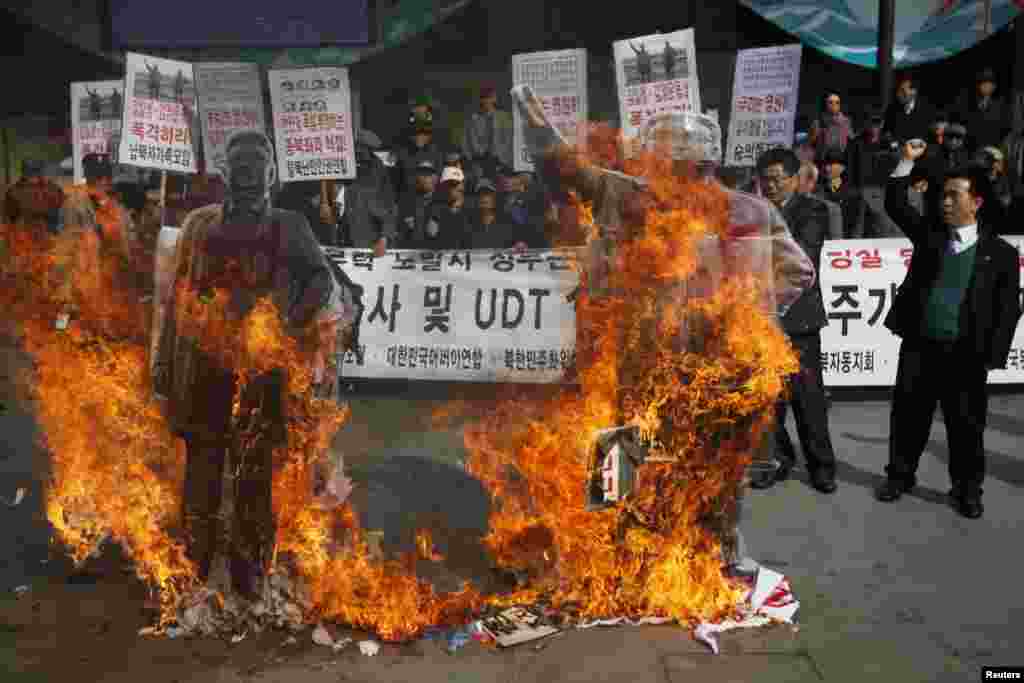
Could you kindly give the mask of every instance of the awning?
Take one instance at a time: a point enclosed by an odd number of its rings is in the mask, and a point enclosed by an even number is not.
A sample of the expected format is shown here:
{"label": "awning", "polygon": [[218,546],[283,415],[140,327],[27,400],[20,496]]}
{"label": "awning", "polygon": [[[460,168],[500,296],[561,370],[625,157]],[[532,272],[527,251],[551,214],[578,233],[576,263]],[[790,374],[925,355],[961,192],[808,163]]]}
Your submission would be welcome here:
{"label": "awning", "polygon": [[[742,4],[798,38],[804,43],[840,60],[871,68],[877,67],[878,0],[740,0]],[[894,66],[905,67],[936,61],[952,56],[974,45],[982,39],[985,25],[985,0],[896,0]],[[1013,19],[1024,7],[1024,0],[991,0],[991,32],[998,31]]]}

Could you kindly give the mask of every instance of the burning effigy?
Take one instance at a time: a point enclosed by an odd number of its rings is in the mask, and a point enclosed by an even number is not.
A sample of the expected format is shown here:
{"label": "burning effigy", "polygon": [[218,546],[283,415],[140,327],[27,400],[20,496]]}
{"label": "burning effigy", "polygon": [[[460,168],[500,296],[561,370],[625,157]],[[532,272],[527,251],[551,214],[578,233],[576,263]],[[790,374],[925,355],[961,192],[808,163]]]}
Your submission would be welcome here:
{"label": "burning effigy", "polygon": [[[730,570],[737,562],[737,510],[746,472],[761,450],[786,378],[799,366],[775,316],[812,282],[813,268],[765,202],[724,189],[701,165],[711,157],[689,158],[673,147],[713,148],[716,123],[697,117],[679,121],[680,129],[651,128],[651,143],[614,172],[602,152],[616,149],[612,132],[595,130],[586,155],[548,137],[548,169],[572,192],[590,237],[577,292],[577,361],[571,384],[544,399],[517,397],[450,405],[445,412],[465,418],[466,470],[482,482],[493,500],[486,545],[493,565],[517,578],[514,590],[488,595],[472,585],[441,595],[414,571],[415,562],[380,555],[358,522],[340,463],[329,460],[329,444],[348,411],[324,385],[335,374],[336,344],[349,342],[357,320],[352,301],[317,302],[321,311],[298,332],[287,326],[286,297],[256,296],[240,308],[232,289],[247,279],[245,268],[222,272],[226,279],[198,289],[176,281],[170,301],[175,333],[200,349],[213,369],[234,373],[218,516],[228,520],[212,538],[205,568],[190,551],[185,501],[188,460],[185,447],[152,387],[162,370],[152,356],[153,295],[139,290],[131,258],[108,243],[123,217],[114,203],[105,203],[94,219],[108,230],[70,229],[56,236],[25,226],[5,226],[3,296],[37,365],[29,385],[51,464],[46,511],[59,539],[76,562],[84,562],[110,540],[122,545],[161,608],[151,633],[221,634],[332,622],[373,630],[384,640],[405,640],[436,626],[459,625],[487,612],[484,630],[499,636],[502,623],[535,604],[563,617],[559,626],[623,619],[699,625],[741,619],[750,599],[782,610],[786,597]],[[273,534],[249,563],[259,566],[255,582],[242,587],[228,577],[239,512],[238,466],[259,447],[266,452]],[[251,400],[251,390],[276,372],[281,406]],[[272,408],[282,429],[275,440],[264,443],[258,422]],[[441,561],[427,533],[417,534],[419,555]],[[538,136],[551,131],[540,114],[531,120]],[[519,101],[529,115],[531,98],[521,91]]]}

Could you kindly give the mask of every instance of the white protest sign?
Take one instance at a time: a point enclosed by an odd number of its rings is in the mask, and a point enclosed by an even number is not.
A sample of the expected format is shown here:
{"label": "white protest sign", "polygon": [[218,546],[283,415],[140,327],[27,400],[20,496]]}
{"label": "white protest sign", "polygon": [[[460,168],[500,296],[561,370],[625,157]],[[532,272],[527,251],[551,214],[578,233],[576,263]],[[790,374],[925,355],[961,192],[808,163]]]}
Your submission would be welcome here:
{"label": "white protest sign", "polygon": [[794,122],[797,104],[802,47],[798,44],[782,46],[741,50],[738,54],[737,59],[725,162],[727,166],[752,167],[761,153],[775,147],[792,147],[794,138]]}
{"label": "white protest sign", "polygon": [[274,123],[279,175],[282,182],[333,179],[352,179],[356,174],[351,98],[347,69],[340,67],[313,68],[270,71],[268,75]]}
{"label": "white protest sign", "polygon": [[[903,282],[913,250],[908,239],[826,240],[820,264],[821,288],[829,323],[822,331],[822,362],[825,384],[829,386],[892,386],[895,381],[901,339],[884,327],[885,317],[890,309],[897,289]],[[1024,383],[1024,323],[1017,327],[1006,369],[990,371],[989,383]],[[1006,237],[1020,252],[1024,253],[1024,237]],[[1024,257],[1022,257],[1022,282],[1024,282]]]}
{"label": "white protest sign", "polygon": [[620,107],[621,129],[627,138],[635,138],[646,122],[660,114],[675,112],[702,112],[694,40],[693,28],[666,34],[658,34],[614,42],[613,46]]}
{"label": "white protest sign", "polygon": [[124,82],[119,80],[90,82],[75,82],[70,84],[71,105],[73,176],[75,183],[84,181],[82,162],[83,157],[89,154],[112,154],[111,139],[121,128],[124,99]]}
{"label": "white protest sign", "polygon": [[531,251],[520,254],[491,250],[444,252],[391,251],[384,257],[372,260],[370,251],[327,248],[326,253],[355,282],[363,287],[363,312],[359,330],[360,352],[343,355],[341,375],[350,377],[489,382],[552,383],[561,381],[565,370],[575,364],[575,310],[567,297],[578,285],[574,251]]}
{"label": "white protest sign", "polygon": [[195,69],[200,117],[203,135],[204,156],[207,173],[223,175],[222,169],[225,162],[226,143],[231,134],[241,129],[254,129],[267,132],[259,68],[256,64],[236,63],[196,63]]}
{"label": "white protest sign", "polygon": [[[566,50],[520,54],[512,56],[513,85],[529,85],[543,107],[546,117],[570,145],[578,144],[578,133],[588,118],[587,79],[587,58],[585,49]],[[525,122],[518,107],[514,107],[514,170],[534,172],[534,163],[526,145],[524,131]]]}
{"label": "white protest sign", "polygon": [[126,58],[124,124],[118,162],[135,166],[182,173],[194,173],[198,169],[193,144],[193,134],[196,112],[196,94],[192,64],[128,52]]}

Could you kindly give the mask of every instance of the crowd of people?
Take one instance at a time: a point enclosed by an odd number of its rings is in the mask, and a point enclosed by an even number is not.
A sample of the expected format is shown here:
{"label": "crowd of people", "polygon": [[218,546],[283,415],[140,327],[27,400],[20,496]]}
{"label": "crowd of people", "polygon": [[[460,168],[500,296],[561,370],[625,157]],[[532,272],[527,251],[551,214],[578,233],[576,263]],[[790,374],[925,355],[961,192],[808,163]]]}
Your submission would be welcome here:
{"label": "crowd of people", "polygon": [[[1015,247],[998,236],[1014,232],[1022,197],[1012,191],[1009,177],[1019,178],[1023,158],[1020,131],[1008,133],[1004,104],[994,98],[993,74],[984,70],[955,123],[927,108],[910,77],[899,79],[896,102],[885,115],[872,114],[866,133],[855,137],[835,92],[826,97],[827,114],[798,149],[770,149],[759,158],[752,188],[779,208],[800,247],[818,264],[826,239],[873,237],[907,237],[915,248],[906,278],[897,291],[883,324],[901,341],[890,419],[890,442],[886,481],[875,494],[880,501],[893,502],[915,486],[918,463],[928,441],[936,405],[941,403],[950,446],[950,502],[967,519],[981,518],[985,468],[984,433],[987,416],[988,371],[1004,367],[1021,313],[1019,255]],[[791,406],[812,486],[824,493],[835,492],[836,458],[829,432],[827,398],[822,376],[821,331],[828,323],[819,285],[807,290],[779,321],[799,355],[800,371],[789,378],[787,397],[778,407],[774,444],[777,469],[754,480],[754,488],[766,488],[789,477],[797,454],[787,430],[786,415]]]}
{"label": "crowd of people", "polygon": [[[1000,94],[992,68],[979,71],[973,84],[944,111],[932,104],[919,90],[919,83],[908,73],[897,78],[894,102],[885,110],[877,109],[864,113],[861,130],[855,130],[853,117],[844,110],[842,93],[829,89],[822,99],[822,111],[818,116],[798,118],[796,152],[808,178],[814,173],[818,177],[800,190],[827,202],[835,214],[831,239],[889,238],[906,236],[884,209],[884,190],[889,175],[899,161],[901,143],[917,138],[928,144],[925,157],[918,163],[910,189],[914,201],[920,201],[929,188],[928,178],[940,176],[944,171],[973,161],[987,169],[994,195],[1007,217],[1000,227],[1008,234],[1024,233],[1020,226],[1024,208],[1024,131],[1014,129],[1011,103]],[[755,179],[750,189],[759,190]]]}
{"label": "crowd of people", "polygon": [[[741,188],[773,205],[812,264],[819,264],[826,239],[909,237],[916,250],[906,281],[897,294],[884,324],[902,341],[892,413],[889,477],[877,497],[892,502],[914,486],[917,462],[926,442],[936,401],[942,403],[951,443],[952,500],[964,517],[980,517],[988,370],[1004,366],[1020,312],[1017,252],[997,235],[1016,233],[1024,206],[1024,130],[1012,129],[1009,104],[998,97],[993,71],[985,69],[950,114],[938,112],[922,97],[912,76],[898,77],[895,101],[887,111],[868,112],[863,130],[857,132],[838,92],[825,94],[822,115],[812,120],[794,148],[767,150],[757,161],[753,179]],[[498,108],[496,89],[485,86],[457,144],[439,126],[433,104],[425,98],[411,102],[405,131],[390,146],[366,128],[355,134],[356,178],[342,181],[287,183],[274,189],[273,206],[304,215],[320,245],[371,250],[381,256],[387,249],[526,249],[565,245],[565,194],[544,175],[515,171],[512,164],[512,115]],[[153,214],[155,182],[136,169],[116,165],[109,156],[89,155],[82,161],[86,182],[83,197],[67,197],[34,166],[26,165],[24,179],[8,190],[4,208],[8,222],[28,217],[58,233],[66,223],[84,224],[110,200],[125,207],[126,227],[110,239],[123,240],[126,255],[154,239],[160,225],[177,225],[191,210],[224,202],[227,186],[217,177],[199,173],[187,181],[177,176],[166,189],[168,200],[162,217]],[[813,486],[824,494],[836,491],[836,459],[828,428],[828,403],[821,367],[821,331],[828,323],[820,283],[816,280],[779,319],[802,364],[777,411],[774,448],[777,470],[752,482],[759,489],[787,479],[796,462],[796,450],[786,430],[786,415],[791,407]],[[617,205],[636,188],[625,187],[595,202],[595,218],[605,232],[614,231],[627,213],[619,208],[605,216],[601,206]],[[146,238],[143,225],[157,226]]]}

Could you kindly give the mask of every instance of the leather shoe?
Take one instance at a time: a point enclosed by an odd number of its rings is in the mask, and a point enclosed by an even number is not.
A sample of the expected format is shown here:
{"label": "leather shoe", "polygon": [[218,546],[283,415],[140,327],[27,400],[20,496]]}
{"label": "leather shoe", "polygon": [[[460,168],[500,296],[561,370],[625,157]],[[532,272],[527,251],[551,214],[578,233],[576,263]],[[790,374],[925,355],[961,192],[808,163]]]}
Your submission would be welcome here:
{"label": "leather shoe", "polygon": [[776,480],[774,474],[763,474],[751,479],[750,484],[751,489],[764,490],[771,488],[775,484]]}
{"label": "leather shoe", "polygon": [[958,491],[955,490],[950,492],[951,501],[953,506],[960,515],[968,519],[977,519],[982,517],[984,510],[980,498],[960,495]]}
{"label": "leather shoe", "polygon": [[837,485],[834,476],[821,473],[815,473],[811,475],[811,483],[814,489],[815,489],[822,493],[831,494],[837,490]]}
{"label": "leather shoe", "polygon": [[904,481],[892,479],[887,479],[883,485],[876,490],[876,497],[879,501],[886,502],[893,502],[899,499],[905,493],[912,489],[914,485],[909,485]]}
{"label": "leather shoe", "polygon": [[783,482],[789,479],[792,469],[792,465],[780,464],[774,475],[774,481],[777,483]]}

